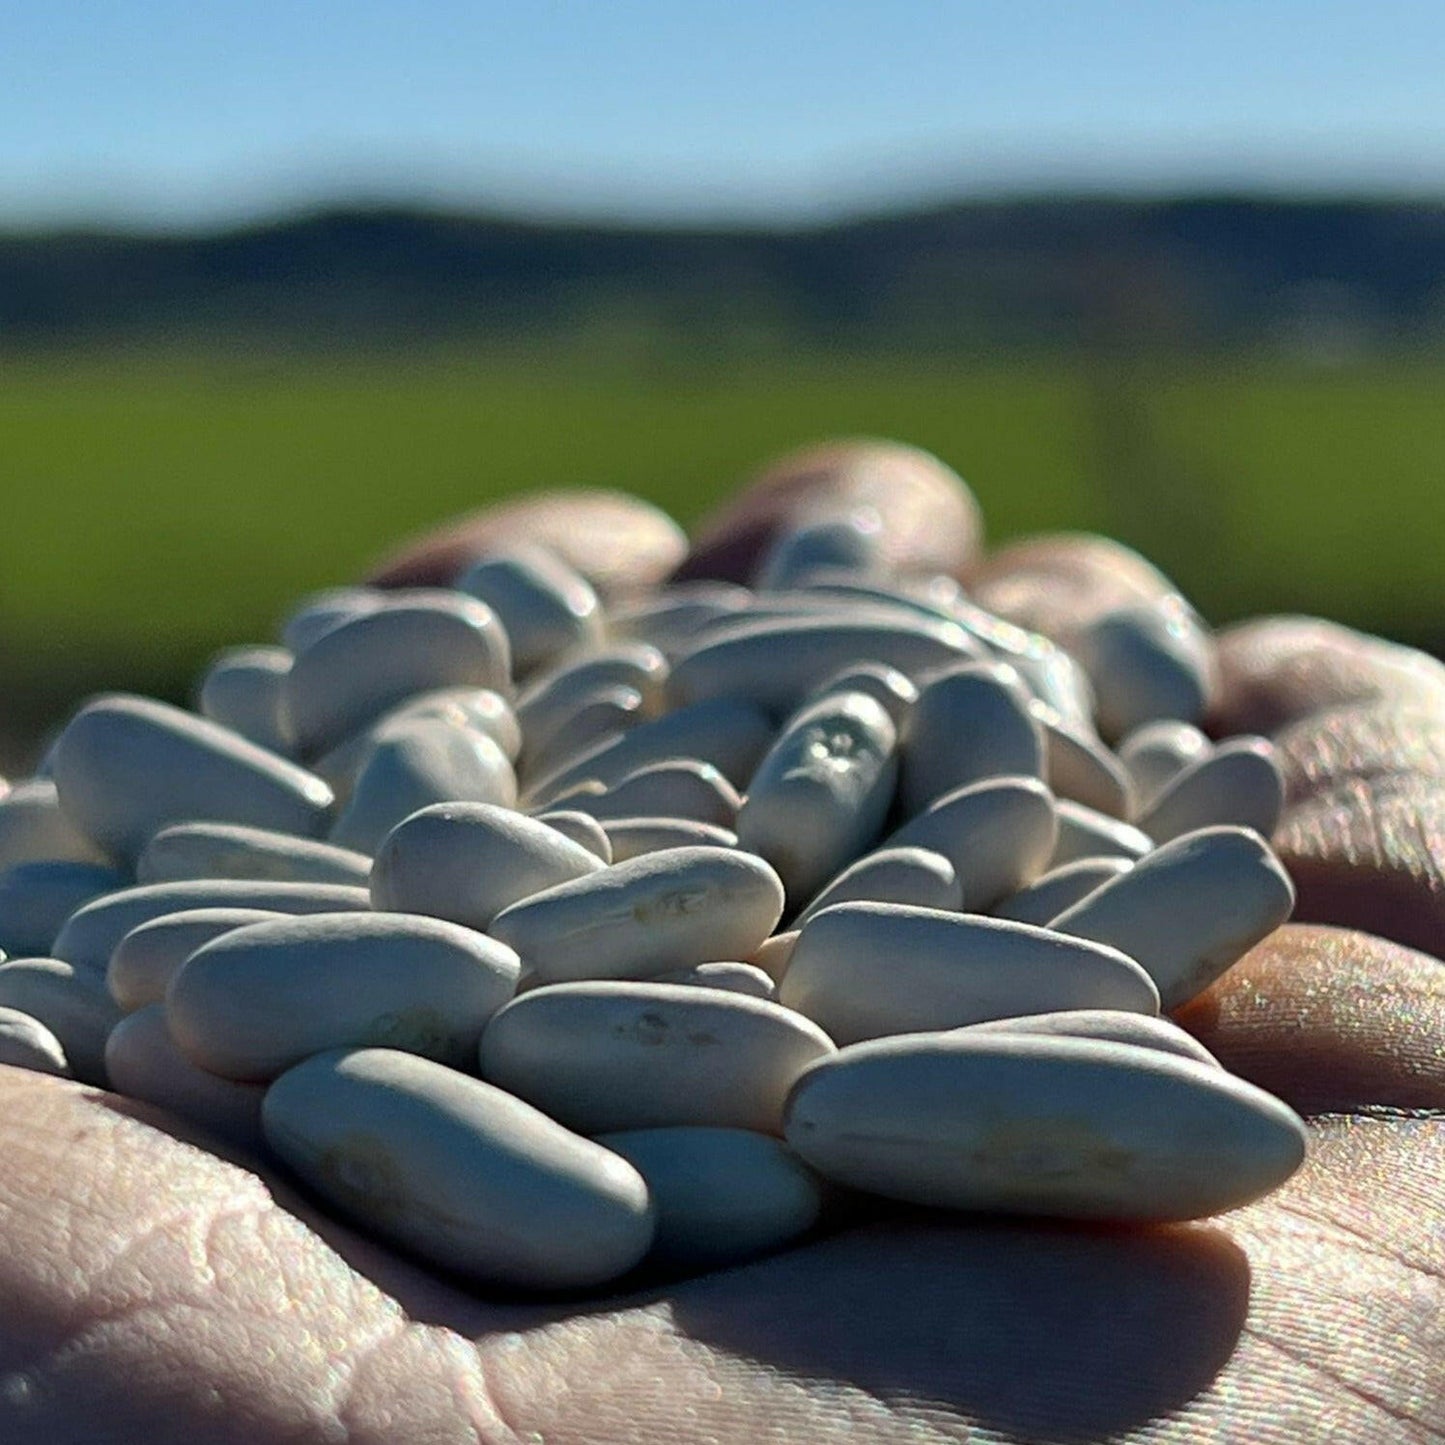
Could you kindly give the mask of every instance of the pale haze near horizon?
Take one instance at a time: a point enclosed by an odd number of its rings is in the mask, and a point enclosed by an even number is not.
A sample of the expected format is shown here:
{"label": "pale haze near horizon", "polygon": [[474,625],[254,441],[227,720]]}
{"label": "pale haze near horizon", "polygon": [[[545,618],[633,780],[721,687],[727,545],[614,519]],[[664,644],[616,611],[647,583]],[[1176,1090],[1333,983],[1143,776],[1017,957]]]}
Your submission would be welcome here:
{"label": "pale haze near horizon", "polygon": [[425,202],[549,215],[786,223],[919,200],[1035,189],[1445,193],[1445,7],[1438,3],[1136,3],[869,3],[761,0],[697,3],[390,3],[260,0],[241,6],[162,0],[39,5],[0,0],[0,228],[92,220],[142,226],[203,225],[342,200]]}

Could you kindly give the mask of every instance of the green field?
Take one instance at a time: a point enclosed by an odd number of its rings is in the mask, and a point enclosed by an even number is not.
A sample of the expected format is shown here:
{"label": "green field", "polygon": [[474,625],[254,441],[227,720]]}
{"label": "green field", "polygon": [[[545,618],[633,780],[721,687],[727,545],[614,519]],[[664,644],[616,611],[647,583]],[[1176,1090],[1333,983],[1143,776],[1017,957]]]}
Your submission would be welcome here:
{"label": "green field", "polygon": [[24,722],[96,684],[173,689],[214,645],[266,638],[280,609],[300,591],[353,577],[395,536],[505,493],[570,483],[630,488],[691,521],[770,453],[842,432],[892,435],[937,451],[976,487],[995,538],[1044,527],[1104,529],[1146,550],[1218,621],[1260,610],[1311,610],[1437,646],[1445,632],[1440,573],[1445,531],[1445,365],[1403,363],[1314,372],[1281,366],[1053,361],[981,364],[888,357],[644,363],[623,353],[615,360],[404,355],[351,361],[305,358],[66,356],[0,362],[0,651],[7,711]]}

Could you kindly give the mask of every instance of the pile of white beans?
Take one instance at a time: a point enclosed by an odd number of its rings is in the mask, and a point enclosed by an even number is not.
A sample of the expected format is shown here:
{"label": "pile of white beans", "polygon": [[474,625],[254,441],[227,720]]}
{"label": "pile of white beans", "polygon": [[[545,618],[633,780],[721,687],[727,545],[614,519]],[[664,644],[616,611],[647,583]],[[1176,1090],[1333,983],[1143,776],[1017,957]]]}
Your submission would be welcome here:
{"label": "pile of white beans", "polygon": [[326,1206],[389,1243],[481,1285],[582,1290],[647,1271],[698,1271],[743,1260],[816,1232],[847,1190],[948,1209],[1120,1221],[1187,1220],[1239,1206],[1280,1185],[1304,1159],[1305,1127],[1284,1103],[1233,1075],[1163,1014],[1185,1004],[1290,915],[1294,890],[1268,844],[1284,789],[1267,740],[1209,741],[1199,729],[1214,685],[1211,636],[1180,598],[1120,608],[1088,624],[1070,653],[981,609],[949,578],[892,574],[866,514],[803,521],[773,542],[750,587],[708,581],[666,586],[610,606],[556,554],[521,546],[483,556],[447,589],[340,588],[308,598],[283,622],[279,645],[228,650],[200,678],[195,714],[133,695],[92,699],[60,730],[37,774],[0,800],[0,1059],[148,1100],[242,1150],[267,1152]]}

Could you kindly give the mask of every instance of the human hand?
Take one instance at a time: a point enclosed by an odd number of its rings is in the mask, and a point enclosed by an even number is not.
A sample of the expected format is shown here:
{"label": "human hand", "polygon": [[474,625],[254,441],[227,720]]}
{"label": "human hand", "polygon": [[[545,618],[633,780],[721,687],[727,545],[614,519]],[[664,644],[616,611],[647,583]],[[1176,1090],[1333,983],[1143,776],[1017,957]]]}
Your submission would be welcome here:
{"label": "human hand", "polygon": [[[549,1303],[480,1300],[320,1216],[255,1162],[221,1158],[155,1109],[39,1076],[0,1069],[0,1232],[0,1439],[21,1442],[389,1440],[703,1441],[967,1438],[973,1430],[1025,1439],[1419,1440],[1445,1436],[1445,1116],[1445,1026],[1445,963],[1398,945],[1330,927],[1288,926],[1253,952],[1182,1016],[1227,1066],[1280,1094],[1312,1119],[1312,1157],[1297,1179],[1261,1204],[1197,1225],[1129,1230],[1015,1223],[894,1209],[862,1209],[837,1234],[764,1261],[631,1297]],[[1335,766],[1314,775],[1294,811],[1333,807],[1339,854],[1314,890],[1311,917],[1327,917],[1334,902],[1395,896],[1413,875],[1420,919],[1438,904],[1443,841],[1424,810],[1417,838],[1378,836],[1379,798],[1404,792],[1439,810],[1445,787],[1424,757],[1391,742],[1389,692],[1366,706],[1379,725],[1349,729],[1326,715],[1310,757],[1335,749]],[[1311,748],[1309,721],[1294,724],[1300,757]],[[1319,686],[1296,710],[1337,698]],[[1395,868],[1402,848],[1427,866]]]}

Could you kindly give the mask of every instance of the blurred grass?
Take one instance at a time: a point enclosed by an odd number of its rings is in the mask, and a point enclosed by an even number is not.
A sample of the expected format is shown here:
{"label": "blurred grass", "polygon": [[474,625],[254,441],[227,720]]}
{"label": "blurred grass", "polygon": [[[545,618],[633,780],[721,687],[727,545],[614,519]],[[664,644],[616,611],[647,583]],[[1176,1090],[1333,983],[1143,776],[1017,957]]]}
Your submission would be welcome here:
{"label": "blurred grass", "polygon": [[25,725],[96,685],[175,691],[206,652],[223,643],[267,638],[286,603],[305,590],[354,577],[397,536],[504,494],[567,483],[629,488],[691,522],[772,453],[839,432],[890,435],[932,449],[977,489],[994,539],[1033,529],[1097,528],[1137,545],[1172,574],[1215,621],[1263,610],[1311,610],[1430,646],[1445,636],[1440,557],[1445,523],[1445,364],[1403,361],[1317,371],[1273,361],[1220,365],[1097,358],[971,364],[892,356],[656,357],[409,354],[353,359],[258,355],[69,354],[0,362],[0,705]]}

